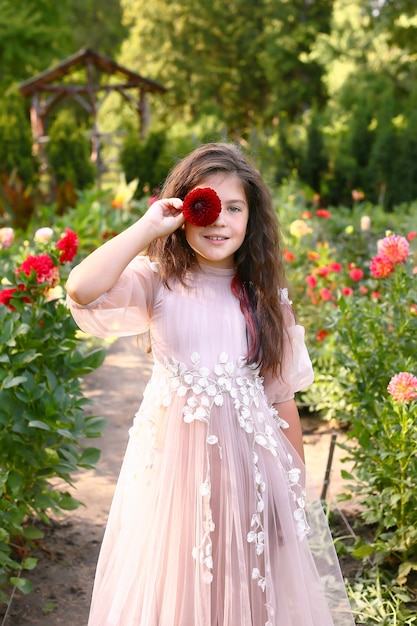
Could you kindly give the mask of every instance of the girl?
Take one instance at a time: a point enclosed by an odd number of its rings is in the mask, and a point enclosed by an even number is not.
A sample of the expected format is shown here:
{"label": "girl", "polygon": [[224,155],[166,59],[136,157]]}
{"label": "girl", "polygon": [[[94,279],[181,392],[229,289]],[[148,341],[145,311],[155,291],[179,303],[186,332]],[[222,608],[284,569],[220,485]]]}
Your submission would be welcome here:
{"label": "girl", "polygon": [[[158,199],[136,223],[98,249],[73,270],[67,282],[68,299],[74,319],[84,331],[101,337],[149,332],[154,362],[153,373],[133,424],[99,557],[88,626],[349,626],[353,624],[330,534],[319,504],[306,508],[302,437],[294,393],[312,382],[313,373],[304,342],[304,329],[296,324],[286,289],[279,230],[268,189],[258,173],[234,145],[215,143],[199,147],[173,168]],[[206,227],[184,221],[183,200],[190,191],[207,188],[216,192],[221,202],[221,213]]]}

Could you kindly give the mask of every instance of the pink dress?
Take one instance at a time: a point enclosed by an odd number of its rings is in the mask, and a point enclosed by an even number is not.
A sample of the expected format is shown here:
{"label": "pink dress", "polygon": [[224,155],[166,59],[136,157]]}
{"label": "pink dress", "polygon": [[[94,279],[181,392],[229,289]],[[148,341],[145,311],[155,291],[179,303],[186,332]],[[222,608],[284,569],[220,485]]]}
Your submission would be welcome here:
{"label": "pink dress", "polygon": [[140,256],[130,264],[114,287],[95,302],[83,308],[68,299],[74,319],[85,332],[102,337],[150,333],[154,364],[153,373],[132,426],[123,465],[119,477],[98,562],[88,626],[352,626],[353,621],[329,530],[319,502],[306,499],[304,466],[282,431],[286,425],[271,405],[288,400],[313,380],[312,366],[304,343],[304,329],[295,323],[288,305],[288,333],[283,381],[246,365],[247,342],[244,318],[230,288],[234,271],[203,267],[189,274],[186,287],[176,282],[169,290],[162,285],[157,265]]}

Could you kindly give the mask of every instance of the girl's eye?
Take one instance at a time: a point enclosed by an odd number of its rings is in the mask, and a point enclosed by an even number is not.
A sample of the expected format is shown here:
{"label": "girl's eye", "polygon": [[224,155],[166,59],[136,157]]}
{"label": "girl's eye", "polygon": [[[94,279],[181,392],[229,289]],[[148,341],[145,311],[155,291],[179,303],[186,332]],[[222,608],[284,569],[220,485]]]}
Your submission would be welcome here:
{"label": "girl's eye", "polygon": [[239,212],[241,210],[240,207],[239,207],[235,205],[232,205],[228,207],[228,210],[232,212]]}

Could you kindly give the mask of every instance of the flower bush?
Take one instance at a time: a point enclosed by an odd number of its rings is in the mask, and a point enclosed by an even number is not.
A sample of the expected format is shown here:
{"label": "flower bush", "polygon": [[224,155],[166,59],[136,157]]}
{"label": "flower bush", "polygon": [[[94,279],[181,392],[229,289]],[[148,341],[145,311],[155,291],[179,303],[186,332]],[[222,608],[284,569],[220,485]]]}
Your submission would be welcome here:
{"label": "flower bush", "polygon": [[62,286],[78,248],[78,237],[72,229],[67,228],[64,234],[55,241],[53,229],[40,229],[31,243],[27,242],[19,248],[12,243],[0,251],[4,272],[0,294],[0,450],[0,484],[2,492],[0,503],[0,599],[5,601],[11,584],[26,592],[30,590],[30,584],[21,573],[37,564],[30,556],[31,542],[43,534],[33,521],[39,519],[47,523],[51,512],[74,508],[80,504],[68,492],[49,479],[58,478],[70,485],[72,474],[80,468],[91,468],[99,456],[98,449],[81,443],[87,438],[98,437],[104,424],[103,418],[85,415],[86,400],[82,390],[82,376],[98,367],[104,358],[104,349],[89,349],[80,337],[65,304]]}

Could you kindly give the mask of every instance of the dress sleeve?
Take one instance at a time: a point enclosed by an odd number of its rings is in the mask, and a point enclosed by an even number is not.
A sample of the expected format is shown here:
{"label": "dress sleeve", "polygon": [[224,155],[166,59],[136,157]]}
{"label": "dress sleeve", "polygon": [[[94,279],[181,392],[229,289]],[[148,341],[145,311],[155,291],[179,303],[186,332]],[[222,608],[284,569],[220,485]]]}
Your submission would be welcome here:
{"label": "dress sleeve", "polygon": [[270,404],[281,403],[294,398],[295,393],[304,389],[310,385],[314,379],[314,374],[311,362],[304,339],[305,331],[303,326],[296,324],[290,301],[288,299],[286,290],[283,290],[282,297],[284,312],[284,318],[286,325],[286,332],[284,336],[284,355],[281,375],[273,375],[270,369],[262,372],[264,379],[264,386],[266,395]]}
{"label": "dress sleeve", "polygon": [[135,258],[125,269],[113,287],[94,301],[86,305],[79,305],[67,294],[67,304],[76,323],[86,333],[102,338],[126,336],[144,333],[148,330],[150,321],[161,281],[157,265],[151,262],[147,257],[141,256]]}

